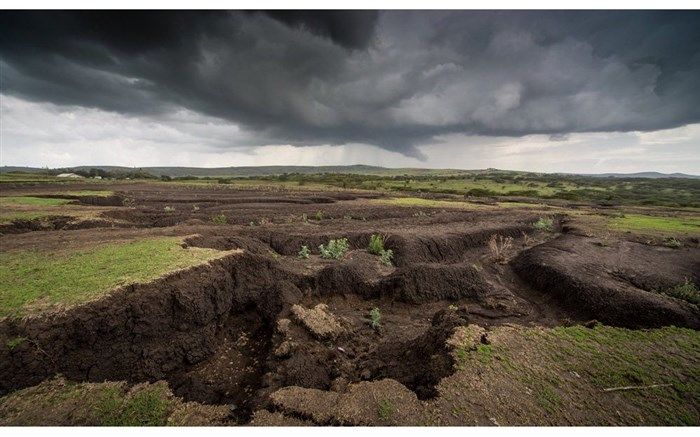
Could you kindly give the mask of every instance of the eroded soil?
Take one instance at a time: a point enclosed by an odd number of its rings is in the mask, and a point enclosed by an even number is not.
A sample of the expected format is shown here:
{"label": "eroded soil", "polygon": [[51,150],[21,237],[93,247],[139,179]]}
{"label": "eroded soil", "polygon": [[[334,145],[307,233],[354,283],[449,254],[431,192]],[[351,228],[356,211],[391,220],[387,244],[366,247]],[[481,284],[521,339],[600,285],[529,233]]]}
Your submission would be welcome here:
{"label": "eroded soil", "polygon": [[[165,184],[126,184],[103,188],[113,190],[115,196],[76,198],[76,203],[105,208],[97,220],[51,219],[52,226],[18,222],[2,227],[0,238],[3,250],[52,250],[87,247],[100,242],[136,239],[154,235],[195,236],[187,238],[186,245],[238,251],[204,265],[174,273],[149,284],[136,284],[116,290],[104,298],[65,310],[45,311],[20,319],[0,319],[0,345],[22,337],[18,345],[0,348],[0,395],[33,386],[60,374],[74,382],[126,381],[130,384],[166,381],[173,393],[187,401],[226,407],[231,424],[381,424],[391,409],[391,423],[415,423],[413,413],[443,403],[448,389],[439,389],[459,369],[451,339],[460,327],[477,326],[484,330],[475,343],[489,344],[488,331],[499,329],[535,329],[601,322],[607,325],[634,328],[657,328],[670,325],[696,329],[700,327],[698,306],[660,292],[688,279],[700,284],[700,249],[692,238],[677,250],[645,244],[630,236],[602,240],[579,231],[575,217],[545,208],[463,209],[388,206],[374,201],[378,193],[346,192],[235,190],[224,187]],[[332,238],[348,238],[351,250],[340,260],[320,259],[317,247]],[[382,234],[395,257],[390,267],[366,251],[371,234]],[[2,195],[52,195],[50,186],[4,187]],[[493,234],[512,238],[512,245],[498,261],[487,245]],[[535,231],[532,225],[541,217],[553,218],[552,232]],[[377,392],[394,400],[384,413]],[[308,260],[296,257],[303,244],[312,250]],[[381,312],[379,323],[372,324],[369,312],[376,308]]]}

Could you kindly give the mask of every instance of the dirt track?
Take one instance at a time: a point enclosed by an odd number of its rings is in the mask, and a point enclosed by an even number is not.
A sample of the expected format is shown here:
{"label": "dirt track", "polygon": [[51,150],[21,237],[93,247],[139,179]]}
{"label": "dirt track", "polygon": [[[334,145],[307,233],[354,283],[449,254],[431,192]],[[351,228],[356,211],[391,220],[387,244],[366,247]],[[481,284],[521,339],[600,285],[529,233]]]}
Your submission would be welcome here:
{"label": "dirt track", "polygon": [[[113,206],[97,221],[57,225],[38,232],[27,222],[6,226],[0,240],[3,250],[56,250],[66,246],[85,247],[103,241],[141,238],[150,235],[190,235],[187,245],[237,251],[222,259],[145,284],[123,288],[102,299],[64,311],[38,314],[21,320],[0,319],[0,341],[22,336],[31,339],[14,349],[0,348],[0,394],[34,385],[58,373],[77,381],[127,380],[133,382],[167,380],[176,395],[198,402],[229,405],[232,419],[239,424],[275,411],[275,397],[290,395],[282,388],[295,386],[344,394],[358,381],[396,380],[423,401],[437,397],[436,384],[454,372],[454,359],[446,342],[457,327],[474,323],[487,329],[500,325],[555,326],[598,320],[610,325],[639,328],[672,325],[700,329],[700,313],[697,306],[654,292],[689,278],[700,284],[700,249],[692,247],[670,250],[622,240],[609,248],[594,244],[597,240],[561,230],[576,229],[562,216],[556,216],[553,233],[535,232],[531,226],[543,213],[533,209],[475,210],[448,210],[386,206],[368,200],[377,194],[341,192],[276,192],[168,185],[131,184],[101,188],[115,190],[117,196],[96,202]],[[322,303],[334,329],[324,336],[314,331],[293,308],[312,309]],[[348,238],[352,250],[340,261],[318,258],[317,246],[340,236]],[[509,263],[494,263],[486,245],[492,234],[514,237]],[[394,266],[386,266],[365,250],[371,234],[386,235],[386,247],[394,251]],[[47,191],[45,187],[4,189],[3,195],[32,192],[37,196]],[[371,328],[368,315],[372,308],[381,308],[381,328]],[[311,258],[303,261],[295,256],[303,244],[313,250]],[[226,225],[212,225],[211,216],[224,214]],[[78,201],[94,205],[94,197]]]}

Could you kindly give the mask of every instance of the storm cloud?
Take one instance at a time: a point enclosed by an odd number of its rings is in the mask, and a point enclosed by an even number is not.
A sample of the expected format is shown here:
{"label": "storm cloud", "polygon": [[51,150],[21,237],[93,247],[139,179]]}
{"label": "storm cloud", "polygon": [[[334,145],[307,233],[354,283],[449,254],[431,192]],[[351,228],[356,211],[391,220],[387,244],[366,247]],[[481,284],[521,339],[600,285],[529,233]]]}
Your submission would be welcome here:
{"label": "storm cloud", "polygon": [[[418,145],[439,143],[446,135],[459,134],[492,137],[517,137],[542,133],[559,142],[572,133],[654,131],[700,122],[700,12],[590,11],[586,12],[506,11],[423,12],[419,11],[263,11],[259,12],[191,11],[100,11],[0,12],[0,48],[3,94],[26,101],[98,109],[128,116],[164,120],[181,111],[236,124],[247,145],[286,144],[305,146],[359,143],[372,145],[422,159]],[[223,138],[213,143],[223,150],[231,145]]]}

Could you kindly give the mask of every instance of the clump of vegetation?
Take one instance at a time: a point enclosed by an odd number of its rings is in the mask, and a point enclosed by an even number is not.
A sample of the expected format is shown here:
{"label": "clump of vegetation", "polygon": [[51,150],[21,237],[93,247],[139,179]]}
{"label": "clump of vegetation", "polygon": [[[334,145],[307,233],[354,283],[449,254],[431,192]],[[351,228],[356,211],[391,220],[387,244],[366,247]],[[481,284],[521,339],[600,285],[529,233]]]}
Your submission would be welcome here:
{"label": "clump of vegetation", "polygon": [[315,216],[315,217],[317,221],[319,221],[323,220],[324,216],[322,211],[318,210]]}
{"label": "clump of vegetation", "polygon": [[679,284],[674,287],[670,289],[665,291],[664,293],[672,297],[680,299],[697,305],[700,304],[700,291],[696,285],[693,282],[686,278],[684,283]]}
{"label": "clump of vegetation", "polygon": [[195,212],[199,211],[200,208],[196,205],[193,205],[193,209],[192,207],[193,212]]}
{"label": "clump of vegetation", "polygon": [[345,253],[349,250],[349,243],[347,238],[341,238],[339,239],[333,239],[329,241],[327,246],[321,245],[319,247],[319,251],[322,258],[327,259],[339,259],[343,257]]}
{"label": "clump of vegetation", "polygon": [[302,222],[308,222],[308,217],[306,213],[303,213],[301,218]]}
{"label": "clump of vegetation", "polygon": [[269,218],[265,217],[264,217],[259,220],[259,225],[268,225],[272,223],[272,222]]}
{"label": "clump of vegetation", "polygon": [[222,225],[227,224],[227,220],[226,216],[222,213],[215,215],[211,217],[211,221],[215,224],[218,225]]}
{"label": "clump of vegetation", "polygon": [[456,311],[460,308],[456,305],[452,304],[451,303],[448,307],[449,310],[454,311]]}
{"label": "clump of vegetation", "polygon": [[302,245],[300,250],[298,253],[298,257],[301,259],[308,259],[310,254],[310,250],[309,249],[306,245]]}
{"label": "clump of vegetation", "polygon": [[491,253],[491,256],[494,261],[500,263],[505,263],[507,260],[507,254],[512,248],[513,242],[513,238],[509,236],[505,237],[501,235],[494,234],[490,238],[488,242],[488,247]]}
{"label": "clump of vegetation", "polygon": [[388,266],[392,265],[393,254],[393,250],[385,250],[384,243],[385,237],[380,234],[374,234],[370,236],[370,241],[368,247],[368,252],[375,255],[379,255],[382,263]]}
{"label": "clump of vegetation", "polygon": [[6,345],[8,349],[13,350],[25,341],[27,339],[24,337],[17,337],[7,340]]}
{"label": "clump of vegetation", "polygon": [[368,248],[368,252],[375,255],[380,255],[384,250],[384,236],[380,234],[371,235],[369,244]]}
{"label": "clump of vegetation", "polygon": [[677,239],[673,237],[669,237],[664,240],[664,245],[671,248],[678,248],[682,246],[682,243]]}
{"label": "clump of vegetation", "polygon": [[379,309],[375,307],[371,310],[369,314],[371,323],[371,327],[376,330],[377,329],[382,325],[380,324],[381,318],[381,313]]}
{"label": "clump of vegetation", "polygon": [[549,218],[539,218],[538,221],[533,224],[534,229],[539,230],[537,231],[552,232],[553,230],[553,225],[554,227],[553,219]]}
{"label": "clump of vegetation", "polygon": [[164,211],[168,213],[176,211],[175,210],[175,208],[170,206],[165,206],[164,209]]}
{"label": "clump of vegetation", "polygon": [[378,411],[378,415],[380,419],[384,420],[388,420],[394,412],[395,409],[392,403],[388,400],[382,400],[379,404]]}
{"label": "clump of vegetation", "polygon": [[380,254],[380,260],[384,265],[388,266],[392,266],[394,264],[392,263],[393,257],[393,251],[390,249],[386,250],[382,250]]}

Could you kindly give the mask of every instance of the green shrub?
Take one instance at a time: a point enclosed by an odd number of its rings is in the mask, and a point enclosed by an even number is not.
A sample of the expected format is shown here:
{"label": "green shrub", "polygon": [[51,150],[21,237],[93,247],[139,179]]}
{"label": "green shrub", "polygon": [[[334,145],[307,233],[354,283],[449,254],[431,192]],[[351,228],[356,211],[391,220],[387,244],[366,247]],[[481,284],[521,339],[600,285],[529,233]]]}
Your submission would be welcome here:
{"label": "green shrub", "polygon": [[306,245],[302,245],[301,248],[301,249],[298,253],[298,257],[301,259],[308,259],[310,254],[310,250],[309,249]]}
{"label": "green shrub", "polygon": [[370,238],[369,246],[368,247],[368,252],[375,255],[380,255],[384,250],[384,237],[380,234],[373,234]]}
{"label": "green shrub", "polygon": [[677,239],[673,237],[669,237],[664,240],[664,245],[671,248],[678,248],[682,246],[682,243]]}
{"label": "green shrub", "polygon": [[221,213],[213,216],[212,216],[211,220],[214,224],[219,225],[223,225],[227,223],[227,219],[225,215]]}
{"label": "green shrub", "polygon": [[329,241],[327,246],[321,245],[319,247],[319,251],[322,258],[327,259],[338,259],[342,258],[349,248],[349,243],[347,238],[342,238],[338,239],[333,239]]}
{"label": "green shrub", "polygon": [[391,417],[395,410],[395,408],[392,403],[388,400],[382,400],[379,404],[378,410],[378,414],[379,418],[383,420],[387,420]]}
{"label": "green shrub", "polygon": [[664,293],[675,298],[681,299],[694,304],[700,304],[700,291],[697,287],[693,282],[686,278],[684,283],[677,285],[671,289],[668,290]]}
{"label": "green shrub", "polygon": [[554,224],[553,219],[549,218],[539,218],[538,221],[533,224],[534,228],[539,231],[552,232]]}
{"label": "green shrub", "polygon": [[319,210],[316,214],[315,218],[316,218],[317,221],[321,221],[324,217],[323,212]]}
{"label": "green shrub", "polygon": [[175,210],[175,208],[170,206],[165,206],[164,209],[164,211],[169,213],[170,212],[174,212]]}
{"label": "green shrub", "polygon": [[380,327],[381,314],[379,308],[376,308],[376,307],[371,310],[369,314],[371,322],[371,326],[374,330]]}
{"label": "green shrub", "polygon": [[380,259],[382,263],[388,266],[392,266],[394,264],[392,263],[393,257],[393,252],[390,248],[389,250],[382,250],[380,254]]}

